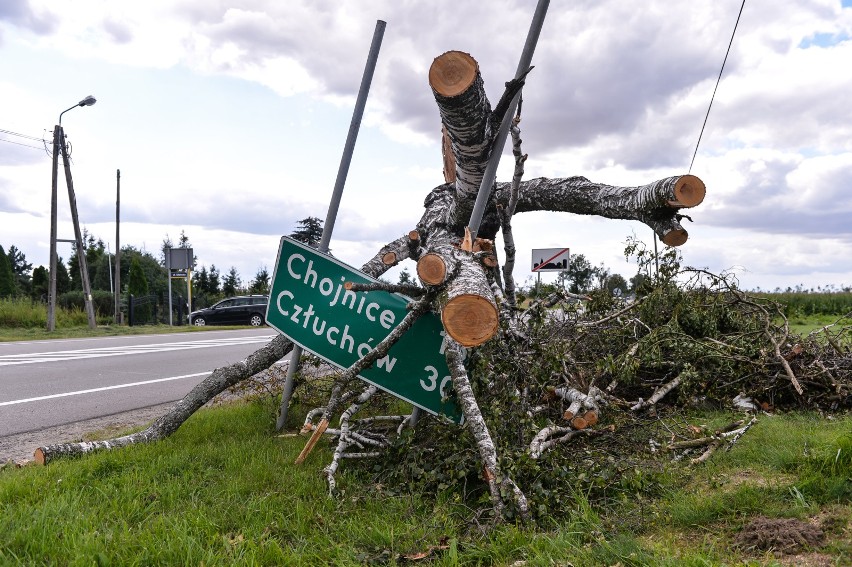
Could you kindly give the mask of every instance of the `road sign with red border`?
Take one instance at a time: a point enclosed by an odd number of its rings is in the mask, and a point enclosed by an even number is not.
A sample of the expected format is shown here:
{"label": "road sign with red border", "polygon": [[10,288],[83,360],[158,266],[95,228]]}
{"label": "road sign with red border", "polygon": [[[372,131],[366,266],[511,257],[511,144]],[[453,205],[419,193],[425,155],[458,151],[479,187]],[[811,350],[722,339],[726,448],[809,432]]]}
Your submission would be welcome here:
{"label": "road sign with red border", "polygon": [[564,248],[532,249],[532,262],[531,271],[536,272],[555,272],[568,270],[570,256],[570,248]]}

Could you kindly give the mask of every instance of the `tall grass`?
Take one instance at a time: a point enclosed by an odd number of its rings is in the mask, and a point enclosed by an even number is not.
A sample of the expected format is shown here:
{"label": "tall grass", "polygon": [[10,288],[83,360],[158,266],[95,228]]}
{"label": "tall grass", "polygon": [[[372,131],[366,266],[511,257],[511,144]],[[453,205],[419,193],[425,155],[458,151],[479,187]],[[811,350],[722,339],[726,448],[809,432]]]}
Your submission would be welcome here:
{"label": "tall grass", "polygon": [[[46,327],[47,321],[47,305],[42,303],[22,298],[0,299],[0,327],[21,328],[25,329]],[[67,328],[88,325],[88,320],[86,312],[78,308],[67,309],[57,306],[56,313],[56,328]],[[100,322],[106,323],[108,319],[100,316]]]}
{"label": "tall grass", "polygon": [[793,292],[771,293],[757,293],[756,295],[774,300],[784,305],[784,313],[787,317],[821,315],[827,315],[840,316],[852,313],[852,292]]}

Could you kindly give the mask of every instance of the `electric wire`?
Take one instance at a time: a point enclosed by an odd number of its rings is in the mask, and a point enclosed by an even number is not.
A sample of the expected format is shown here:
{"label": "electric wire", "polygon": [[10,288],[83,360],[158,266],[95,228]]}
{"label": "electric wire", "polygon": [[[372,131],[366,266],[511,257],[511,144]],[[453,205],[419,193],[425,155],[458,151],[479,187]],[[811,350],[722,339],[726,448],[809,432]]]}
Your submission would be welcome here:
{"label": "electric wire", "polygon": [[0,137],[0,141],[9,143],[38,150],[42,150],[45,148],[41,147],[35,146],[1,138]]}
{"label": "electric wire", "polygon": [[0,129],[0,133],[16,136],[27,139],[35,141],[43,141],[43,138],[36,137],[23,134],[3,129]]}
{"label": "electric wire", "polygon": [[734,38],[745,4],[745,0],[743,0],[739,11],[729,43],[710,101],[692,158],[688,173],[691,173],[694,162],[707,122],[709,115],[725,66]]}

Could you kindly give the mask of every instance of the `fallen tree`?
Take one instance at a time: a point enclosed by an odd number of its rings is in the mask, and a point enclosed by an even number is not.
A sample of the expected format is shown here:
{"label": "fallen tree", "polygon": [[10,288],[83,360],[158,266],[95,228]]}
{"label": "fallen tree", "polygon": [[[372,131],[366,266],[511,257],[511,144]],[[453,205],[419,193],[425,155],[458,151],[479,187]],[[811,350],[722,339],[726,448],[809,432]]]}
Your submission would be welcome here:
{"label": "fallen tree", "polygon": [[[611,443],[625,422],[617,416],[646,415],[668,399],[706,398],[716,404],[745,391],[759,404],[802,403],[811,399],[837,407],[848,406],[850,365],[842,359],[849,354],[818,355],[804,373],[799,355],[789,355],[786,333],[774,324],[777,307],[739,292],[727,279],[700,271],[683,270],[670,255],[656,275],[655,287],[633,304],[621,304],[606,293],[591,297],[585,320],[568,304],[566,295],[542,299],[520,310],[512,274],[515,254],[511,223],[514,214],[531,211],[552,211],[641,221],[653,229],[665,245],[680,246],[688,240],[680,211],[702,203],[706,187],[695,175],[672,176],[637,187],[614,187],[580,177],[522,180],[524,160],[519,130],[520,114],[514,116],[512,133],[515,174],[511,182],[493,184],[475,241],[467,227],[497,129],[524,80],[509,81],[501,101],[491,110],[476,61],[466,53],[448,52],[435,59],[428,77],[443,122],[445,181],[426,196],[422,217],[410,232],[388,244],[361,268],[374,278],[405,259],[415,260],[422,289],[381,284],[350,286],[353,291],[379,289],[419,296],[409,314],[411,320],[430,309],[438,313],[448,336],[445,349],[455,398],[465,417],[464,433],[439,419],[422,419],[412,435],[404,432],[412,417],[382,415],[359,419],[354,415],[384,395],[355,379],[359,371],[381,355],[403,331],[391,334],[351,368],[337,376],[323,406],[308,414],[303,431],[312,433],[300,463],[323,434],[337,440],[332,462],[325,470],[332,491],[341,459],[412,458],[429,459],[438,472],[455,466],[464,482],[480,480],[498,517],[535,517],[524,487],[537,486],[538,462],[556,458],[572,459],[571,446],[606,436]],[[55,445],[37,449],[37,459],[45,463],[56,457],[159,439],[172,433],[185,419],[215,395],[276,362],[293,346],[280,336],[245,361],[213,372],[181,402],[144,432],[103,442]],[[493,242],[501,232],[505,253],[502,271]],[[649,256],[634,243],[632,252],[647,264]],[[340,415],[339,427],[330,427],[335,415]],[[544,497],[539,490],[533,499],[540,504]],[[731,376],[730,383],[721,382],[719,376]]]}
{"label": "fallen tree", "polygon": [[[493,185],[476,241],[471,243],[467,225],[499,125],[510,108],[509,102],[524,85],[523,78],[508,82],[504,95],[492,111],[476,61],[468,54],[452,51],[435,58],[428,77],[440,113],[450,152],[445,154],[446,170],[454,180],[436,188],[426,197],[424,214],[413,231],[389,244],[364,266],[364,272],[376,276],[408,257],[417,262],[417,273],[428,292],[430,307],[439,313],[448,337],[447,356],[455,392],[469,428],[475,438],[495,508],[503,511],[506,491],[525,515],[525,496],[511,479],[501,473],[494,445],[473,392],[460,349],[479,346],[493,337],[498,330],[501,313],[492,288],[500,288],[498,264],[492,242],[502,226],[504,238],[511,240],[510,216],[519,211],[556,211],[642,221],[652,228],[667,245],[683,245],[688,235],[679,222],[678,210],[697,205],[704,199],[704,185],[698,178],[688,175],[669,177],[643,186],[626,188],[594,183],[582,177],[521,181],[518,174],[512,182]],[[280,359],[292,346],[281,337],[242,363],[215,371],[169,412],[143,433],[94,444],[67,444],[38,448],[36,458],[45,463],[58,456],[159,439],[173,432],[190,414],[222,390]],[[315,427],[308,451],[339,408],[345,389],[351,386],[355,372],[345,372],[336,383],[319,427]],[[513,129],[516,151],[521,153],[517,127]],[[509,278],[508,297],[514,297],[514,286]],[[522,167],[523,159],[516,156],[516,167]]]}

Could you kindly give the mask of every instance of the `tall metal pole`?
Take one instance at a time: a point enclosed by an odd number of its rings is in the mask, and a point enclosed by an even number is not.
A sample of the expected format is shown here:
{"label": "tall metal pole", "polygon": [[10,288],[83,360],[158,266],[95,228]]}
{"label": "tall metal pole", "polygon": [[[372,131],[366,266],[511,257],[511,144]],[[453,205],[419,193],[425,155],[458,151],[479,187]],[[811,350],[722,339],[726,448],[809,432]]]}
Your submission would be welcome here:
{"label": "tall metal pole", "polygon": [[172,300],[172,282],[171,257],[171,248],[165,248],[164,251],[166,260],[166,264],[168,284],[168,293],[169,301],[168,299],[169,317],[169,326],[173,326],[173,316],[172,311],[173,307]]}
{"label": "tall metal pole", "polygon": [[51,203],[49,267],[48,302],[47,313],[47,331],[51,332],[55,330],[55,318],[57,283],[57,203],[58,165],[60,126],[55,125],[52,150],[52,170]]}
{"label": "tall metal pole", "polygon": [[116,325],[121,324],[120,309],[120,298],[121,294],[120,273],[120,269],[121,265],[120,260],[121,255],[120,240],[120,170],[116,169],[116,242],[115,265],[114,269],[115,275],[114,279],[115,283],[114,302],[114,321]]}
{"label": "tall metal pole", "polygon": [[192,293],[191,289],[192,263],[192,259],[188,259],[188,265],[186,273],[187,290],[188,302],[188,307],[187,318],[188,326],[192,324],[191,314],[192,312]]}
{"label": "tall metal pole", "polygon": [[[331,238],[343,190],[348,173],[368,94],[375,69],[386,24],[383,20],[377,20],[353,115],[344,148],[330,204],[328,210],[319,247],[320,252],[327,252]],[[282,430],[286,422],[289,403],[292,394],[294,379],[294,375],[298,368],[302,350],[300,346],[294,346],[291,356],[285,383],[278,417],[276,425],[277,430]]]}
{"label": "tall metal pole", "polygon": [[59,139],[64,168],[75,235],[76,247],[81,275],[81,280],[83,288],[84,300],[88,318],[89,329],[95,329],[97,325],[92,301],[92,297],[87,264],[84,248],[84,243],[80,228],[72,177],[70,166],[70,162],[64,137],[64,131],[60,126],[60,134]]}
{"label": "tall metal pole", "polygon": [[[500,128],[492,146],[490,157],[485,170],[474,206],[469,225],[472,238],[476,238],[492,186],[496,177],[496,173],[506,140],[511,122],[521,95],[520,90],[513,99],[502,120]],[[529,69],[532,58],[549,5],[549,0],[539,0],[528,33],[516,72],[516,78],[523,76]]]}

